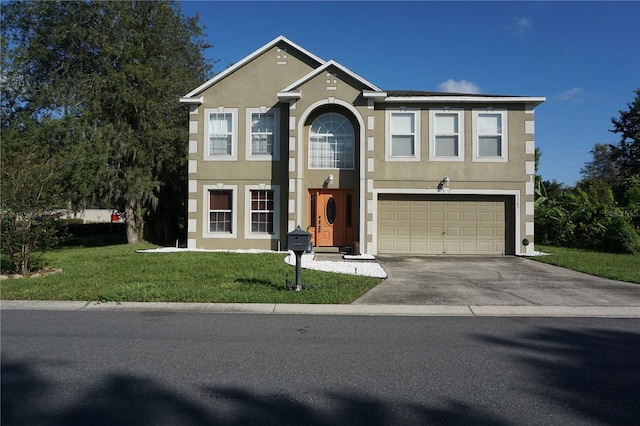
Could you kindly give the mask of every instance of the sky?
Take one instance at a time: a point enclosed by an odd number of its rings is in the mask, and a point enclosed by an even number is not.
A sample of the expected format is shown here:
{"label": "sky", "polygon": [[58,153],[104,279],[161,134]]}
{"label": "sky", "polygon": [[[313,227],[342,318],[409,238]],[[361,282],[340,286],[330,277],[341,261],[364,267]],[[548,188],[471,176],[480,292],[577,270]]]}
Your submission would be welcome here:
{"label": "sky", "polygon": [[545,179],[572,185],[581,178],[580,170],[591,157],[590,151],[596,143],[617,143],[621,138],[612,132],[611,118],[619,118],[619,111],[627,109],[640,85],[640,2],[542,1],[521,2],[503,1],[486,2],[382,1],[191,1],[181,1],[182,13],[190,17],[199,13],[208,40],[213,47],[206,51],[205,56],[216,61],[213,73],[219,73],[280,35],[284,36],[324,60],[334,60],[383,90],[417,90],[546,97],[546,101],[536,108],[536,145],[542,153],[538,173]]}

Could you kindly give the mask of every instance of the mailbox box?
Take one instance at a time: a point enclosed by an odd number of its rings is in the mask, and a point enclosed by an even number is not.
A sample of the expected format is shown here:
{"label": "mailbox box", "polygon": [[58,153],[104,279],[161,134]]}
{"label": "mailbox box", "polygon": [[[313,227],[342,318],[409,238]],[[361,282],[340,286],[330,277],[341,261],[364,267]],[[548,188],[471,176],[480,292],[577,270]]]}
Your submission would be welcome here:
{"label": "mailbox box", "polygon": [[302,252],[306,251],[309,246],[311,242],[311,234],[303,230],[299,226],[293,231],[287,233],[287,249],[296,252]]}

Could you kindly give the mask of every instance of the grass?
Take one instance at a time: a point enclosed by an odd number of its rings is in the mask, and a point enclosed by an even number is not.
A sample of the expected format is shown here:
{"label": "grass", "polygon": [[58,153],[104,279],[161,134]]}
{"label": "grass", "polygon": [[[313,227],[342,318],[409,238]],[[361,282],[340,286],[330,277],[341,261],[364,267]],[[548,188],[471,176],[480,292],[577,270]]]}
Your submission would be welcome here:
{"label": "grass", "polygon": [[309,270],[302,270],[302,284],[311,288],[299,292],[287,290],[286,279],[295,283],[295,267],[284,263],[285,253],[263,253],[259,254],[196,252],[172,253],[137,253],[136,250],[155,247],[151,245],[110,244],[103,240],[93,248],[76,241],[47,252],[43,257],[45,264],[52,268],[61,268],[63,272],[39,278],[5,280],[0,285],[0,295],[3,300],[48,300],[118,302],[131,301],[148,302],[307,303],[343,304],[351,302],[378,284],[380,280],[376,278],[340,274]]}
{"label": "grass", "polygon": [[534,260],[555,265],[574,270],[605,278],[636,283],[640,283],[640,254],[631,255],[606,253],[576,249],[536,245],[535,249],[551,255],[547,256],[540,256],[532,257]]}

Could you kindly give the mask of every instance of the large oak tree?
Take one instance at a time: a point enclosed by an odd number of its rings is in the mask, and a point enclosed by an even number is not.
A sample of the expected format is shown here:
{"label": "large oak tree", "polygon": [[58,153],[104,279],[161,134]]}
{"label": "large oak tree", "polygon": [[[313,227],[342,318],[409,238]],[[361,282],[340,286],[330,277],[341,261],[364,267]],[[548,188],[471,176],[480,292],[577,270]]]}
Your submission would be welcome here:
{"label": "large oak tree", "polygon": [[[210,75],[212,65],[203,56],[204,49],[209,47],[203,37],[203,29],[197,17],[191,18],[182,15],[179,4],[174,2],[124,1],[111,2],[74,1],[70,2],[12,2],[2,7],[3,69],[2,127],[15,129],[64,119],[64,136],[55,139],[56,151],[76,152],[73,173],[64,180],[73,186],[71,200],[79,205],[90,196],[97,196],[104,202],[125,212],[128,242],[134,243],[143,237],[145,214],[155,211],[160,199],[179,208],[183,203],[187,139],[186,112],[177,102],[178,97],[200,84]],[[45,137],[38,140],[44,149],[53,143]],[[165,207],[162,211],[169,216],[177,214],[175,209]],[[20,140],[10,142],[10,147],[21,147]],[[19,139],[20,131],[9,133]],[[176,199],[167,199],[170,192]]]}

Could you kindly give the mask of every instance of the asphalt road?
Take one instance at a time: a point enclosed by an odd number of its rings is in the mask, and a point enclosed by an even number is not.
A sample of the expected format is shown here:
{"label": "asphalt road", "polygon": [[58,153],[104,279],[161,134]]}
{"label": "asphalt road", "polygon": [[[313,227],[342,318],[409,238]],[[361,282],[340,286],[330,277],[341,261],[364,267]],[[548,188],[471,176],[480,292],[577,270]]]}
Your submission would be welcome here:
{"label": "asphalt road", "polygon": [[637,424],[640,414],[640,319],[566,318],[401,317],[224,314],[169,312],[115,312],[1,311],[1,417],[2,425],[327,425],[418,425],[433,424],[612,425]]}

